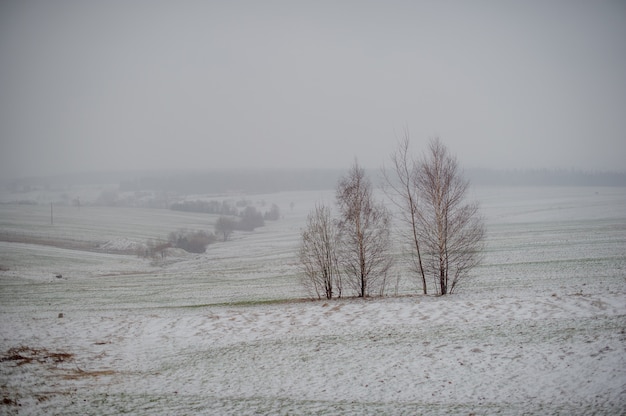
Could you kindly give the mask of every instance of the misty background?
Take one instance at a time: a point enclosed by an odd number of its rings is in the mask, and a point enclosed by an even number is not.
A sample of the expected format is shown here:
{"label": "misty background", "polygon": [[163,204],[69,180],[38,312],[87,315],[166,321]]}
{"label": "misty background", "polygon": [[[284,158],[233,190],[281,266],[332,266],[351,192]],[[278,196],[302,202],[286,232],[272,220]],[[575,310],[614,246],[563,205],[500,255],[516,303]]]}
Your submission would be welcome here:
{"label": "misty background", "polygon": [[356,156],[363,167],[374,169],[384,165],[406,127],[410,132],[414,152],[422,152],[431,136],[439,135],[465,168],[476,169],[578,169],[586,171],[625,171],[626,155],[626,3],[621,1],[232,1],[95,1],[4,1],[0,3],[0,178],[5,179],[29,176],[124,170],[289,169],[347,169]]}

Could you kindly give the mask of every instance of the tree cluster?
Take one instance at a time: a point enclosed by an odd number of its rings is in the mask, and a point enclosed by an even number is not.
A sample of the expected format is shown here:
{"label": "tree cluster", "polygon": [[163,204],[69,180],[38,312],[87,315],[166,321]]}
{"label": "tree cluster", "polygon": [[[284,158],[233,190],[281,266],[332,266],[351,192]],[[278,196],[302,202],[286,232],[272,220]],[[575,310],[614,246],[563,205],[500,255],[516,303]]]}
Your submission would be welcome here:
{"label": "tree cluster", "polygon": [[276,204],[272,204],[271,208],[263,214],[251,205],[246,205],[244,209],[236,216],[220,216],[216,222],[215,227],[215,231],[222,239],[222,241],[227,241],[234,231],[254,231],[256,228],[264,226],[266,220],[275,221],[280,218],[280,209]]}
{"label": "tree cluster", "polygon": [[168,241],[171,247],[179,248],[191,253],[204,253],[208,245],[216,241],[216,237],[213,233],[200,230],[193,231],[182,229],[171,232],[168,237]]}
{"label": "tree cluster", "polygon": [[465,201],[469,183],[462,175],[456,157],[452,155],[439,138],[432,139],[427,149],[421,158],[410,157],[408,132],[404,135],[392,157],[392,173],[385,172],[387,187],[387,193],[398,209],[403,224],[402,233],[411,253],[411,271],[421,281],[423,294],[427,294],[429,286],[439,295],[453,293],[459,283],[468,276],[470,270],[479,264],[485,232],[483,221],[477,203]]}
{"label": "tree cluster", "polygon": [[265,225],[264,215],[253,206],[246,206],[243,210],[239,215],[239,219],[237,223],[237,230],[244,231],[254,231],[255,228],[261,227]]}
{"label": "tree cluster", "polygon": [[250,201],[243,199],[233,204],[231,201],[208,201],[198,200],[173,203],[170,207],[173,210],[214,214],[220,215],[215,225],[215,232],[220,236],[223,241],[227,241],[234,231],[254,231],[256,228],[264,226],[266,220],[273,221],[280,219],[280,209],[276,204],[272,204],[269,210],[262,212],[257,209]]}
{"label": "tree cluster", "polygon": [[142,257],[148,257],[156,260],[165,258],[169,248],[179,248],[191,253],[204,253],[209,245],[216,241],[216,237],[213,233],[200,230],[193,230],[180,229],[176,231],[170,232],[166,241],[160,239],[156,240],[151,239],[146,242],[145,246],[138,249],[137,254]]}
{"label": "tree cluster", "polygon": [[336,204],[339,214],[337,218],[333,218],[329,207],[319,204],[308,217],[307,227],[302,234],[302,241],[299,254],[304,273],[304,282],[310,293],[319,298],[323,296],[329,299],[334,296],[341,297],[347,287],[357,296],[364,297],[374,294],[384,294],[387,282],[387,275],[391,265],[390,214],[383,204],[374,200],[371,181],[367,177],[356,161],[348,174],[341,179],[337,187]]}
{"label": "tree cluster", "polygon": [[[428,148],[421,158],[412,157],[409,152],[409,138],[407,132],[391,159],[392,171],[383,170],[386,186],[385,191],[397,209],[400,225],[400,234],[410,254],[409,271],[421,284],[423,293],[428,295],[429,289],[438,295],[453,294],[458,285],[481,260],[482,243],[485,233],[483,221],[478,211],[478,204],[465,202],[469,181],[463,178],[456,159],[437,137],[431,141]],[[342,295],[345,281],[358,297],[385,293],[391,261],[391,217],[384,205],[374,201],[370,182],[356,162],[348,174],[338,182],[336,194],[338,218],[332,220],[329,207],[319,206],[309,215],[306,228],[302,235],[299,257],[303,268],[305,285],[314,296],[330,298]]]}

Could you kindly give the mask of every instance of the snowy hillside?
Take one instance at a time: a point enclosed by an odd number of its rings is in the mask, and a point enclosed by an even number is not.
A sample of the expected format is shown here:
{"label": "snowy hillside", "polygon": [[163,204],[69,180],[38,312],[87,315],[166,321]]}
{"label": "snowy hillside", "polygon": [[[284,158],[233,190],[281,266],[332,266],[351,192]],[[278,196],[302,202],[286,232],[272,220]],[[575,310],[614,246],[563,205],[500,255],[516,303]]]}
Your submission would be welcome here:
{"label": "snowy hillside", "polygon": [[[262,198],[280,205],[284,218],[252,233],[236,233],[231,241],[211,245],[205,254],[171,256],[159,263],[135,256],[11,242],[0,242],[0,389],[2,414],[460,414],[621,414],[626,410],[626,191],[620,188],[478,188],[474,195],[481,200],[488,230],[484,264],[456,295],[441,298],[417,295],[416,284],[402,271],[398,297],[308,301],[299,283],[299,269],[294,255],[307,212],[320,197],[332,203],[332,193],[308,192],[272,194]],[[128,209],[74,213],[61,213],[54,227],[46,225],[46,207],[29,207],[25,212],[0,205],[0,231],[105,244],[122,249],[180,227],[209,227],[215,217],[154,210]]]}

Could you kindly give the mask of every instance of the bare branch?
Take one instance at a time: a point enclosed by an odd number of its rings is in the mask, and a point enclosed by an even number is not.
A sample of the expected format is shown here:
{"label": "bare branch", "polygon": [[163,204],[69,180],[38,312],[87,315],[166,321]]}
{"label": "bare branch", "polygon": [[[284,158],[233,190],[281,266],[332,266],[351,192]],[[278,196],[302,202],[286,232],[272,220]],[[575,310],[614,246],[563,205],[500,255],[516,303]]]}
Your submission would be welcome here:
{"label": "bare branch", "polygon": [[423,293],[427,295],[427,285],[420,246],[420,240],[417,227],[419,222],[418,217],[418,199],[419,195],[418,188],[416,184],[416,176],[418,169],[418,164],[409,157],[409,134],[406,128],[402,139],[398,141],[398,148],[391,156],[393,176],[383,169],[383,175],[386,185],[385,193],[399,210],[400,216],[400,220],[406,225],[406,230],[403,234],[405,240],[409,242],[413,271],[421,277]]}

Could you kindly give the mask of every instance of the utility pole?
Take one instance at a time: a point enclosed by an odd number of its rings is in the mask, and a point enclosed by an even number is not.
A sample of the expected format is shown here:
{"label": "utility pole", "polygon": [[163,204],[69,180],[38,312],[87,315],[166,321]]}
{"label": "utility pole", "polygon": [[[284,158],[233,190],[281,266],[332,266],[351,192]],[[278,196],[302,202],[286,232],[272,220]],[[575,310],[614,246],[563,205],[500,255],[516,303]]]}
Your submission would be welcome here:
{"label": "utility pole", "polygon": [[50,206],[50,213],[51,225],[53,225],[53,204],[51,201]]}

